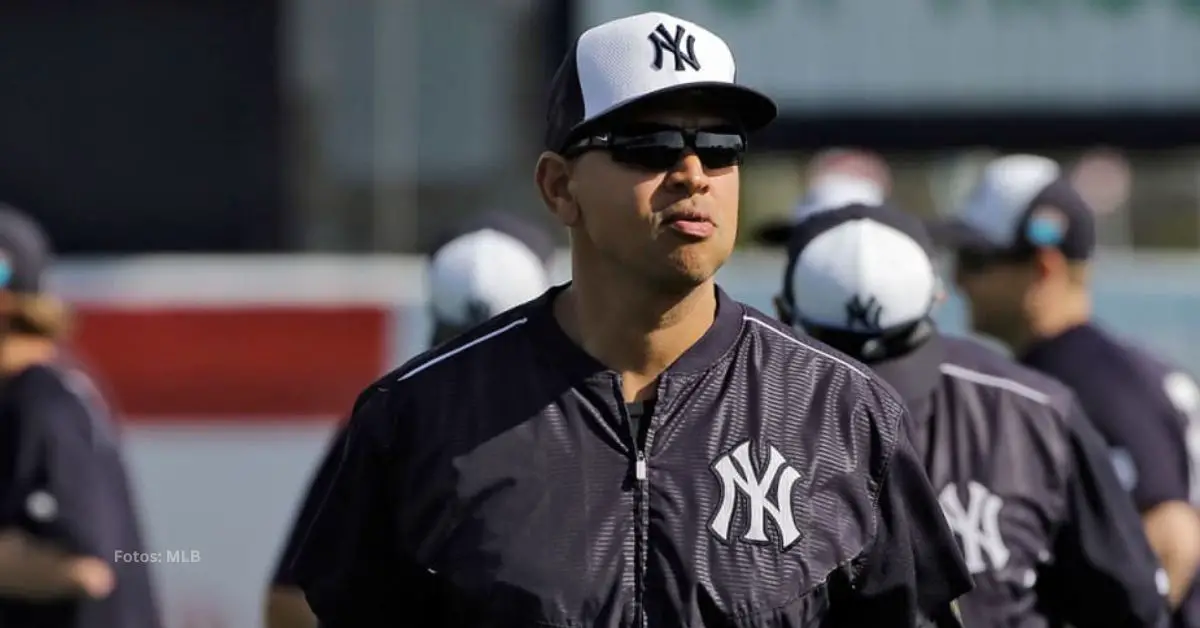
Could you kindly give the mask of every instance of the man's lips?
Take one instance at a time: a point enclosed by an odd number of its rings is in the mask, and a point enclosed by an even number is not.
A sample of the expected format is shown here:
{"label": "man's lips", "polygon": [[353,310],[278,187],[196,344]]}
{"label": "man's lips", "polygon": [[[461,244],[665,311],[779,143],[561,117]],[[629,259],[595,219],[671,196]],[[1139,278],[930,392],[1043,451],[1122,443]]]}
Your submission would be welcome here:
{"label": "man's lips", "polygon": [[700,212],[685,210],[670,213],[664,217],[664,225],[680,234],[700,239],[710,237],[715,232],[715,225],[707,214]]}

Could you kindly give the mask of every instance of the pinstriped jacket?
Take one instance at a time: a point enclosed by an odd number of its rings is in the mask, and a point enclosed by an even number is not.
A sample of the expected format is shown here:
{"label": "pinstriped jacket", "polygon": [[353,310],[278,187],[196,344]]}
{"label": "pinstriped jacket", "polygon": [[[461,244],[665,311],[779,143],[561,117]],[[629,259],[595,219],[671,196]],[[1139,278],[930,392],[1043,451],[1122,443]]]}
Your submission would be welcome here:
{"label": "pinstriped jacket", "polygon": [[718,291],[718,312],[711,330],[662,375],[643,443],[631,434],[619,377],[566,338],[551,312],[559,287],[402,366],[373,385],[359,398],[341,459],[292,571],[325,626],[384,626],[410,621],[422,626],[692,627],[917,626],[933,617],[953,624],[948,604],[970,587],[961,557],[905,432],[906,411],[892,389],[862,365],[806,339]]}

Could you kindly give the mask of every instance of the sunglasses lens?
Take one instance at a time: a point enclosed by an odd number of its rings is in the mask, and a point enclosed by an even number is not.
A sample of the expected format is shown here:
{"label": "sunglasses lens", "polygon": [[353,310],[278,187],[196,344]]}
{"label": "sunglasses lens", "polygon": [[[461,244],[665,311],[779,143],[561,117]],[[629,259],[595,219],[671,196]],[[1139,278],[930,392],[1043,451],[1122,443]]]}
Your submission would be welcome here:
{"label": "sunglasses lens", "polygon": [[708,131],[701,131],[696,134],[695,145],[696,149],[705,149],[707,148],[734,151],[739,153],[745,150],[745,141],[741,135],[736,133],[732,133]]}
{"label": "sunglasses lens", "polygon": [[683,155],[685,149],[665,146],[639,146],[635,147],[616,147],[611,150],[613,160],[623,164],[646,170],[657,171],[670,169],[679,162]]}
{"label": "sunglasses lens", "polygon": [[692,148],[705,167],[715,169],[727,168],[739,164],[745,149],[744,140],[739,134],[707,131],[697,131],[693,141],[685,137],[682,131],[673,130],[637,135],[616,135],[610,150],[614,159],[619,162],[646,170],[666,170],[676,165],[682,158],[687,148]]}
{"label": "sunglasses lens", "polygon": [[988,269],[996,261],[992,256],[978,252],[966,250],[960,250],[955,255],[955,264],[956,272],[960,274],[974,274],[982,272]]}
{"label": "sunglasses lens", "polygon": [[742,151],[731,148],[724,148],[710,147],[708,148],[697,148],[696,152],[702,163],[706,168],[715,169],[719,169],[728,168],[740,164],[742,156]]}
{"label": "sunglasses lens", "polygon": [[695,145],[695,150],[705,167],[713,169],[719,169],[731,167],[740,164],[746,148],[744,139],[741,134],[732,132],[701,131],[696,134]]}

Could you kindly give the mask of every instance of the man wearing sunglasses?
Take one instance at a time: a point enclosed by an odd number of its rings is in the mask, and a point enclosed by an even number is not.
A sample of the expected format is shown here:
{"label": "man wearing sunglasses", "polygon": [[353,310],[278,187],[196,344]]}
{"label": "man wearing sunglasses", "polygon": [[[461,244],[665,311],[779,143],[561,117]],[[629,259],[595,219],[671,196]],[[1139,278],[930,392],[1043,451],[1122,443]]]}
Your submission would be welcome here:
{"label": "man wearing sunglasses", "polygon": [[793,231],[778,310],[782,320],[868,364],[900,393],[910,410],[912,437],[975,580],[975,589],[959,601],[965,626],[1057,626],[1131,628],[1167,625],[1167,603],[1156,587],[1157,562],[1142,533],[1138,517],[1111,468],[1106,447],[1067,387],[976,342],[941,335],[930,317],[944,294],[932,260],[930,237],[916,217],[887,206],[858,204],[810,214]]}
{"label": "man wearing sunglasses", "polygon": [[[429,311],[432,322],[430,346],[440,345],[503,312],[541,295],[550,286],[548,265],[554,252],[553,239],[541,227],[510,212],[490,211],[474,215],[454,227],[436,241],[430,251],[427,277],[430,294]],[[318,625],[291,571],[292,563],[336,473],[346,444],[346,429],[338,428],[304,496],[275,569],[267,595],[265,622],[266,628],[314,628]]]}
{"label": "man wearing sunglasses", "polygon": [[726,296],[712,278],[733,250],[738,218],[738,168],[749,134],[775,118],[774,102],[734,82],[734,57],[722,39],[698,25],[661,13],[647,13],[602,24],[581,34],[554,79],[545,145],[534,176],[545,205],[570,232],[573,280],[408,363],[367,390],[357,404],[341,466],[295,566],[315,614],[330,626],[382,625],[372,617],[419,611],[421,626],[783,627],[956,625],[950,604],[971,585],[920,463],[902,431],[906,411],[889,388],[860,364],[795,336],[791,330]]}
{"label": "man wearing sunglasses", "polygon": [[1194,596],[1189,594],[1200,557],[1200,518],[1193,507],[1200,505],[1200,391],[1191,377],[1145,351],[1118,339],[1092,321],[1088,279],[1095,242],[1094,215],[1053,160],[1031,155],[1011,155],[989,163],[959,218],[936,225],[936,235],[956,253],[956,280],[969,305],[974,329],[1005,342],[1023,362],[1070,385],[1111,449],[1112,462],[1141,513],[1144,530],[1169,577],[1171,604],[1181,608],[1182,625],[1200,626],[1200,616],[1193,615]]}

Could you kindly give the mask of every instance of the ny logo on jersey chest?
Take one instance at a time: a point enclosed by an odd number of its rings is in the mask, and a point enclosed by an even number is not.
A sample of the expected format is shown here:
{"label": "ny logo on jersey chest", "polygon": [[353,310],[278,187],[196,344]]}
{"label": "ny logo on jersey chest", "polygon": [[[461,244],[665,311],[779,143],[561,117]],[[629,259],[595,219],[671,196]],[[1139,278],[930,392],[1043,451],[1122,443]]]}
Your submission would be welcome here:
{"label": "ny logo on jersey chest", "polygon": [[[990,570],[999,570],[1006,566],[1010,557],[1010,551],[1001,535],[999,517],[1000,512],[1004,505],[1003,500],[981,484],[973,481],[967,483],[968,502],[965,506],[960,499],[957,486],[949,483],[939,494],[939,501],[950,529],[958,536],[965,564],[972,575]],[[988,561],[983,560],[986,554]]]}
{"label": "ny logo on jersey chest", "polygon": [[687,33],[683,26],[677,25],[673,36],[662,23],[648,36],[654,47],[654,55],[653,67],[657,70],[661,70],[664,66],[664,60],[665,54],[670,53],[674,58],[674,69],[678,72],[685,71],[686,67],[690,67],[694,70],[699,71],[701,67],[695,53],[695,37]]}
{"label": "ny logo on jersey chest", "polygon": [[802,537],[792,507],[793,490],[801,474],[786,461],[781,453],[772,446],[767,445],[768,457],[765,469],[760,473],[756,471],[749,441],[744,441],[728,453],[715,460],[712,465],[713,472],[717,477],[721,491],[721,502],[710,520],[709,529],[722,542],[729,543],[737,533],[733,529],[735,515],[739,502],[743,505],[744,528],[739,539],[754,544],[768,544],[772,542],[766,531],[767,518],[771,520],[779,537],[779,551],[787,551]]}

